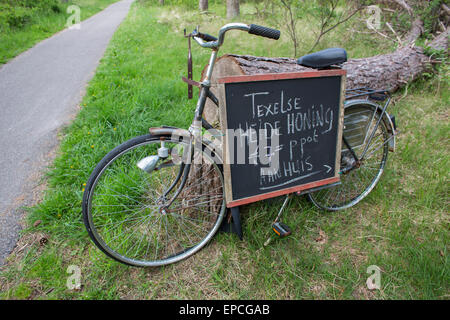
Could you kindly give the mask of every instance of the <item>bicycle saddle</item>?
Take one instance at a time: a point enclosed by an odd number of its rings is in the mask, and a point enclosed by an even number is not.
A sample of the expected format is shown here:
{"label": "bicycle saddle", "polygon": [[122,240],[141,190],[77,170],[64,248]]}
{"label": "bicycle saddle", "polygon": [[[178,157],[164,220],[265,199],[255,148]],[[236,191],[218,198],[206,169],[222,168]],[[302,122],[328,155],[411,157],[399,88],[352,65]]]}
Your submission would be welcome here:
{"label": "bicycle saddle", "polygon": [[303,56],[297,59],[298,64],[306,67],[317,68],[323,68],[342,63],[347,61],[347,54],[345,49],[341,48],[329,48],[324,50],[323,50]]}

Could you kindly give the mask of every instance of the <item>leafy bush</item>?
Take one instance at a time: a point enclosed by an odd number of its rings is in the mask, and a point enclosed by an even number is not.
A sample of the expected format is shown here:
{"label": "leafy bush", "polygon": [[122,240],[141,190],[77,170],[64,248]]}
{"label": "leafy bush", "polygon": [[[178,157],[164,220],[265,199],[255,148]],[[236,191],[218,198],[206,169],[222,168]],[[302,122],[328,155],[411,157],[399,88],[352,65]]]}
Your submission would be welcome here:
{"label": "leafy bush", "polygon": [[0,4],[3,3],[8,4],[13,7],[18,7],[29,8],[33,9],[36,8],[39,10],[49,11],[60,12],[59,1],[57,0],[0,0]]}
{"label": "leafy bush", "polygon": [[0,30],[4,30],[8,28],[22,28],[31,22],[36,11],[50,14],[55,13],[61,13],[62,11],[59,5],[59,0],[0,0]]}
{"label": "leafy bush", "polygon": [[439,26],[439,10],[441,6],[446,1],[442,0],[433,0],[428,2],[428,6],[419,7],[418,12],[420,16],[424,23],[424,33],[426,37],[429,37],[438,30]]}
{"label": "leafy bush", "polygon": [[6,30],[9,26],[8,22],[7,21],[7,17],[9,14],[9,6],[8,6],[5,4],[0,3],[0,33],[2,30]]}
{"label": "leafy bush", "polygon": [[7,3],[0,3],[0,27],[4,28],[8,27],[13,28],[20,28],[30,22],[33,14],[33,9],[17,6],[18,7],[13,7]]}
{"label": "leafy bush", "polygon": [[18,28],[22,27],[31,21],[33,11],[32,10],[21,7],[17,7],[12,10],[10,15],[8,17],[8,21],[7,21],[10,27],[13,27]]}
{"label": "leafy bush", "polygon": [[[194,10],[199,8],[199,1],[197,0],[164,0],[164,5],[167,5],[180,6],[185,8]],[[161,4],[159,0],[139,0],[141,4],[142,3],[150,5],[157,5]],[[211,6],[215,4],[223,4],[226,2],[223,0],[208,0],[209,6]],[[241,0],[241,4],[243,2],[245,2]]]}

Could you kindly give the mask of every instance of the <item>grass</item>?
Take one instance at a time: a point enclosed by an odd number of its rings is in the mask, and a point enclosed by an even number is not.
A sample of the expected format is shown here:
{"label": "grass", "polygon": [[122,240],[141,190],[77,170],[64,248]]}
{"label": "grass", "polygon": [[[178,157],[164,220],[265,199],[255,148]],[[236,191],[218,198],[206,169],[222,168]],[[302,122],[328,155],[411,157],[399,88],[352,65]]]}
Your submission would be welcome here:
{"label": "grass", "polygon": [[[48,174],[48,188],[41,203],[29,209],[28,229],[24,231],[17,247],[0,273],[0,297],[4,299],[448,299],[450,282],[448,254],[448,187],[449,175],[448,66],[441,67],[438,75],[424,77],[396,94],[390,110],[396,117],[400,132],[395,153],[390,153],[387,168],[379,184],[366,199],[353,208],[337,213],[323,213],[302,197],[291,202],[283,220],[293,229],[293,235],[284,239],[273,238],[270,226],[281,204],[279,199],[245,206],[242,211],[244,238],[242,242],[234,235],[219,233],[208,246],[192,257],[176,264],[160,268],[134,268],[125,266],[108,258],[91,243],[81,220],[81,200],[85,182],[98,161],[112,148],[132,137],[148,132],[148,128],[165,124],[187,128],[192,118],[196,103],[186,99],[186,85],[179,80],[186,72],[187,43],[182,36],[182,28],[192,29],[198,22],[205,32],[213,34],[225,23],[223,7],[211,6],[213,14],[203,15],[170,7],[160,8],[138,2],[133,5],[128,17],[117,31],[94,77],[90,83],[76,119],[62,134],[62,141],[58,156]],[[268,56],[289,56],[292,50],[285,35],[278,43],[233,31],[228,38],[221,53],[229,52]],[[353,34],[345,39],[337,36],[346,30],[340,29],[325,38],[321,46],[340,46],[348,48],[350,57],[368,56],[391,50],[391,45],[375,38],[376,45],[368,47],[365,34]],[[81,290],[69,290],[66,286],[68,265],[78,265],[81,270]],[[366,288],[367,268],[376,264],[381,270],[381,289],[371,291]],[[208,52],[194,48],[194,79],[198,79],[201,70],[208,60]],[[242,21],[265,24],[253,18],[250,5],[242,5]],[[263,245],[270,236],[272,240],[268,246]],[[33,225],[36,220],[42,220],[38,227]]]}
{"label": "grass", "polygon": [[0,65],[5,63],[16,56],[30,48],[40,41],[51,36],[66,27],[67,20],[74,12],[67,13],[67,8],[72,5],[77,5],[80,9],[80,17],[81,21],[86,19],[98,12],[104,9],[111,4],[118,0],[74,0],[59,4],[61,12],[45,11],[46,12],[39,11],[32,13],[30,22],[19,28],[11,27],[0,28]]}

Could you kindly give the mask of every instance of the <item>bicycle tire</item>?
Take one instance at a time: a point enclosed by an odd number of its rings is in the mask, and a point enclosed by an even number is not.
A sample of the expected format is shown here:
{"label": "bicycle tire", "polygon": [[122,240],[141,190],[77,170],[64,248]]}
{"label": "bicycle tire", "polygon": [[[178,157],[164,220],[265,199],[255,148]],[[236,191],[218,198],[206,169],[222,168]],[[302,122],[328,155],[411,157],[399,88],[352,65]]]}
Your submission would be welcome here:
{"label": "bicycle tire", "polygon": [[343,135],[359,159],[365,147],[369,142],[367,156],[357,168],[356,166],[346,173],[345,168],[352,165],[352,158],[351,152],[342,140],[341,155],[341,169],[340,176],[341,184],[337,186],[316,191],[308,194],[308,198],[319,208],[329,211],[336,211],[349,208],[357,204],[371,192],[378,182],[384,170],[389,151],[388,142],[389,137],[387,125],[382,118],[375,134],[371,141],[366,141],[369,135],[374,126],[382,115],[380,111],[381,109],[378,105],[370,101],[358,102],[354,102],[350,101],[345,107],[344,114],[344,124]]}
{"label": "bicycle tire", "polygon": [[[103,158],[94,169],[87,183],[83,197],[83,220],[89,235],[96,246],[108,256],[124,264],[141,267],[168,265],[189,257],[197,252],[207,244],[218,230],[225,212],[225,201],[222,168],[213,161],[198,165],[192,164],[187,184],[172,206],[163,214],[154,199],[159,191],[158,181],[166,188],[178,172],[173,160],[168,160],[160,166],[158,179],[156,169],[149,174],[136,166],[136,161],[154,151],[163,139],[166,146],[182,144],[178,139],[172,139],[168,136],[160,136],[148,134],[131,139],[116,147]],[[195,199],[194,193],[197,189],[201,192],[208,190],[208,181],[218,195],[210,193]],[[198,173],[198,166],[211,166],[205,177],[193,176]],[[174,168],[172,178],[166,180],[160,172],[166,168]],[[210,158],[211,153],[203,143],[201,155]],[[204,214],[205,208],[211,208],[216,213]],[[191,224],[199,227],[193,232],[189,228]],[[166,201],[161,192],[158,201]],[[126,194],[120,194],[119,190],[125,190]],[[156,245],[154,256],[150,254]],[[155,228],[159,220],[159,231]],[[187,201],[186,195],[191,196]],[[212,179],[208,180],[208,174]],[[145,255],[141,249],[145,249]]]}

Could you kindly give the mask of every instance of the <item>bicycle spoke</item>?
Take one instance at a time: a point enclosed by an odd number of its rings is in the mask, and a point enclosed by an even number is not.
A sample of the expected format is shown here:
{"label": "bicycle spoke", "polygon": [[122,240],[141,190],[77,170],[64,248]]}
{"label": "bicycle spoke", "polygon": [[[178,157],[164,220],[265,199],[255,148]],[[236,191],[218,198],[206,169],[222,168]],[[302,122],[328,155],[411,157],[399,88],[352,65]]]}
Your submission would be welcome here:
{"label": "bicycle spoke", "polygon": [[[367,195],[367,190],[371,190],[378,180],[383,170],[387,155],[387,144],[392,137],[387,138],[387,131],[383,121],[379,122],[380,116],[375,107],[356,104],[345,109],[344,121],[345,125],[344,134],[349,144],[360,160],[359,163],[352,164],[348,163],[349,150],[343,142],[341,161],[341,168],[349,168],[345,174],[341,174],[341,184],[335,187],[308,194],[309,198],[317,205],[322,208],[330,210],[337,210],[344,209],[355,204]],[[361,154],[365,151],[365,157],[361,160]],[[379,123],[378,127],[374,127]]]}
{"label": "bicycle spoke", "polygon": [[[160,144],[159,140],[137,143],[106,162],[106,167],[102,169],[93,186],[89,186],[89,196],[88,219],[94,236],[99,239],[99,243],[116,259],[130,264],[145,265],[149,263],[157,265],[167,264],[175,259],[193,254],[205,244],[204,239],[209,239],[215,231],[219,219],[225,212],[223,181],[218,167],[202,153],[198,154],[201,165],[193,164],[185,185],[171,207],[165,209],[164,204],[169,200],[162,196],[167,189],[175,180],[182,168],[178,165],[161,166],[151,172],[146,172],[137,167],[138,162],[148,156],[156,154]],[[166,140],[166,146],[172,150],[180,142]]]}

